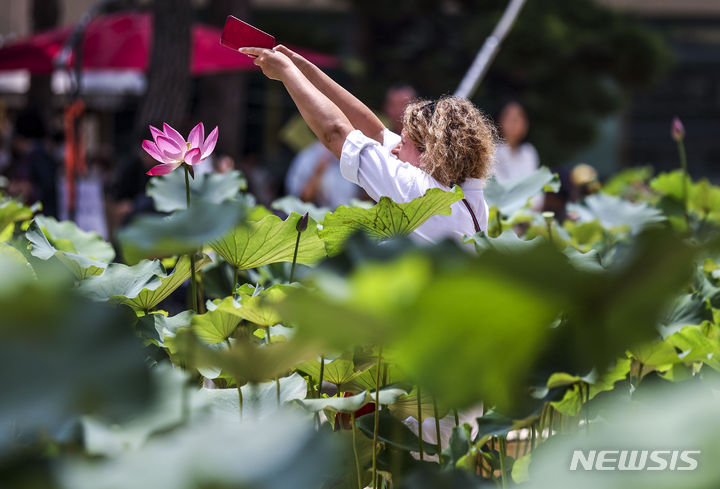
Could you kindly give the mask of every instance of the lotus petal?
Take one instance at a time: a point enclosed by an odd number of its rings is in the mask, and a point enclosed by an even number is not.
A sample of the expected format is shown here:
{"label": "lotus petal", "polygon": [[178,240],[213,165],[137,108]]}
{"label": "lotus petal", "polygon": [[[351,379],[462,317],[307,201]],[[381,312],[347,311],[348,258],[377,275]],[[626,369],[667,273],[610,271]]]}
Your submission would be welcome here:
{"label": "lotus petal", "polygon": [[191,131],[188,137],[188,143],[190,143],[190,148],[202,148],[203,143],[204,139],[204,126],[202,122],[194,127]]}
{"label": "lotus petal", "polygon": [[165,135],[162,131],[151,125],[149,127],[153,138],[156,143],[159,136],[165,136]]}
{"label": "lotus petal", "polygon": [[163,129],[166,136],[171,139],[175,142],[181,147],[186,147],[186,141],[179,132],[166,123],[163,123]]}
{"label": "lotus petal", "polygon": [[182,164],[178,162],[176,163],[169,163],[157,165],[150,169],[146,174],[153,176],[161,175],[165,175],[170,173]]}
{"label": "lotus petal", "polygon": [[170,160],[163,155],[160,151],[157,146],[154,142],[148,140],[144,140],[142,144],[143,149],[153,158],[158,161],[162,163],[170,163]]}
{"label": "lotus petal", "polygon": [[202,154],[199,148],[192,148],[185,154],[184,159],[185,162],[191,165],[194,165],[200,162]]}
{"label": "lotus petal", "polygon": [[184,150],[173,140],[164,136],[158,136],[157,146],[161,153],[165,155],[168,159],[173,160],[182,160],[184,154]]}
{"label": "lotus petal", "polygon": [[213,130],[208,136],[203,145],[202,152],[202,159],[206,158],[211,154],[215,147],[218,139],[218,127],[216,126]]}

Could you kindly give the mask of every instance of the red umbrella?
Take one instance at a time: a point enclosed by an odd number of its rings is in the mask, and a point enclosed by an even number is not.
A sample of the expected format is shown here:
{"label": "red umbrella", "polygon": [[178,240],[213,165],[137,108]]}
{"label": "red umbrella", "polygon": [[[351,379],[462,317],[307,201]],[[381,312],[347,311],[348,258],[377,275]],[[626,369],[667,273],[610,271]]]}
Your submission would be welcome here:
{"label": "red umbrella", "polygon": [[[120,69],[146,71],[150,57],[149,50],[152,40],[152,18],[151,14],[133,13],[121,13],[97,17],[89,24],[85,32],[83,48],[83,68],[88,69]],[[74,27],[69,26],[33,35],[0,48],[0,71],[15,70],[28,70],[33,73],[51,73],[55,68],[54,62]],[[191,28],[192,40],[191,71],[192,75],[206,75],[225,71],[248,70],[254,67],[251,59],[244,55],[232,51],[219,44],[222,29],[197,23]],[[298,52],[319,66],[328,67],[337,66],[338,62],[335,57],[298,49]]]}

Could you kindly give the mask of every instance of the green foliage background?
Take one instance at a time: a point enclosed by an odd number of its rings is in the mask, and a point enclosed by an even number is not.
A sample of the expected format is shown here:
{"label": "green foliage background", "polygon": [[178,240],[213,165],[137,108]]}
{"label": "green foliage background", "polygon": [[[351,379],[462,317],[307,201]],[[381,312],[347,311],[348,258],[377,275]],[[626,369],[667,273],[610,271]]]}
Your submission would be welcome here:
{"label": "green foliage background", "polygon": [[[606,116],[619,110],[634,91],[648,87],[663,73],[670,63],[670,54],[662,39],[635,21],[591,0],[529,0],[526,4],[474,100],[482,108],[494,115],[504,101],[517,99],[526,106],[532,125],[530,140],[537,148],[544,164],[551,167],[564,162],[576,152],[593,142],[599,122]],[[410,0],[402,2],[386,2],[382,0],[353,0],[352,15],[356,20],[358,54],[363,66],[356,91],[379,107],[385,90],[394,83],[404,82],[416,86],[421,95],[434,98],[454,91],[477,52],[498,21],[507,4],[506,0],[462,0],[451,3],[439,0]]]}

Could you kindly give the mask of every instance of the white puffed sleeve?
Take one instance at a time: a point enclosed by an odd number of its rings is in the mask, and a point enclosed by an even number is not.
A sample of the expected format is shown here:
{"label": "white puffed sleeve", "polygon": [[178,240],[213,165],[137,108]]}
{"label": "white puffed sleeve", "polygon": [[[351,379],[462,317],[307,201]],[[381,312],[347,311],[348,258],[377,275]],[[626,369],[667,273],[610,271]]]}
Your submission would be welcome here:
{"label": "white puffed sleeve", "polygon": [[[340,161],[340,169],[344,178],[362,187],[376,202],[384,195],[399,203],[407,202],[424,194],[428,189],[442,187],[433,178],[423,171],[394,157],[387,147],[374,140],[367,137],[360,130],[355,130],[349,133],[343,146]],[[384,136],[385,141],[391,140],[393,133],[386,131],[391,136]]]}

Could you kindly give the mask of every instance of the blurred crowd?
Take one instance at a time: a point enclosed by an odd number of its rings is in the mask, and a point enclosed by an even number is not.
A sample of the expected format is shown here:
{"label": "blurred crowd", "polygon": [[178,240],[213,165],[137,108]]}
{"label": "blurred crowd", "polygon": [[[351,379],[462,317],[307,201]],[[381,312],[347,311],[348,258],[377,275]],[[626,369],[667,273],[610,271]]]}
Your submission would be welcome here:
{"label": "blurred crowd", "polygon": [[[87,155],[87,169],[77,180],[77,205],[72,216],[68,215],[64,175],[65,141],[63,131],[50,129],[39,112],[26,109],[12,118],[0,116],[0,173],[4,178],[4,192],[28,205],[41,201],[44,214],[60,219],[72,218],[84,229],[95,231],[110,241],[117,230],[138,214],[153,212],[153,201],[145,192],[150,177],[145,173],[157,163],[137,145],[138,150],[123,158],[116,158],[108,152]],[[249,155],[237,161],[227,154],[217,153],[196,166],[196,179],[205,173],[225,173],[234,169],[240,170],[247,180],[249,190],[261,204],[270,206],[274,200],[284,195],[291,195],[305,202],[330,209],[349,204],[355,199],[369,200],[363,190],[344,179],[340,173],[337,158],[319,142],[315,140],[286,161],[286,171],[281,178],[269,172],[258,155]],[[542,165],[542,157],[527,139],[531,126],[522,102],[510,99],[494,116],[501,140],[495,156],[495,178],[503,183],[530,175]],[[587,164],[574,167],[554,169],[560,175],[562,187],[559,193],[536,196],[531,203],[535,211],[553,211],[562,221],[566,202],[579,200],[599,188],[597,172]],[[408,85],[397,85],[386,90],[381,117],[393,132],[400,133],[402,115],[407,104],[418,97],[416,90]]]}

